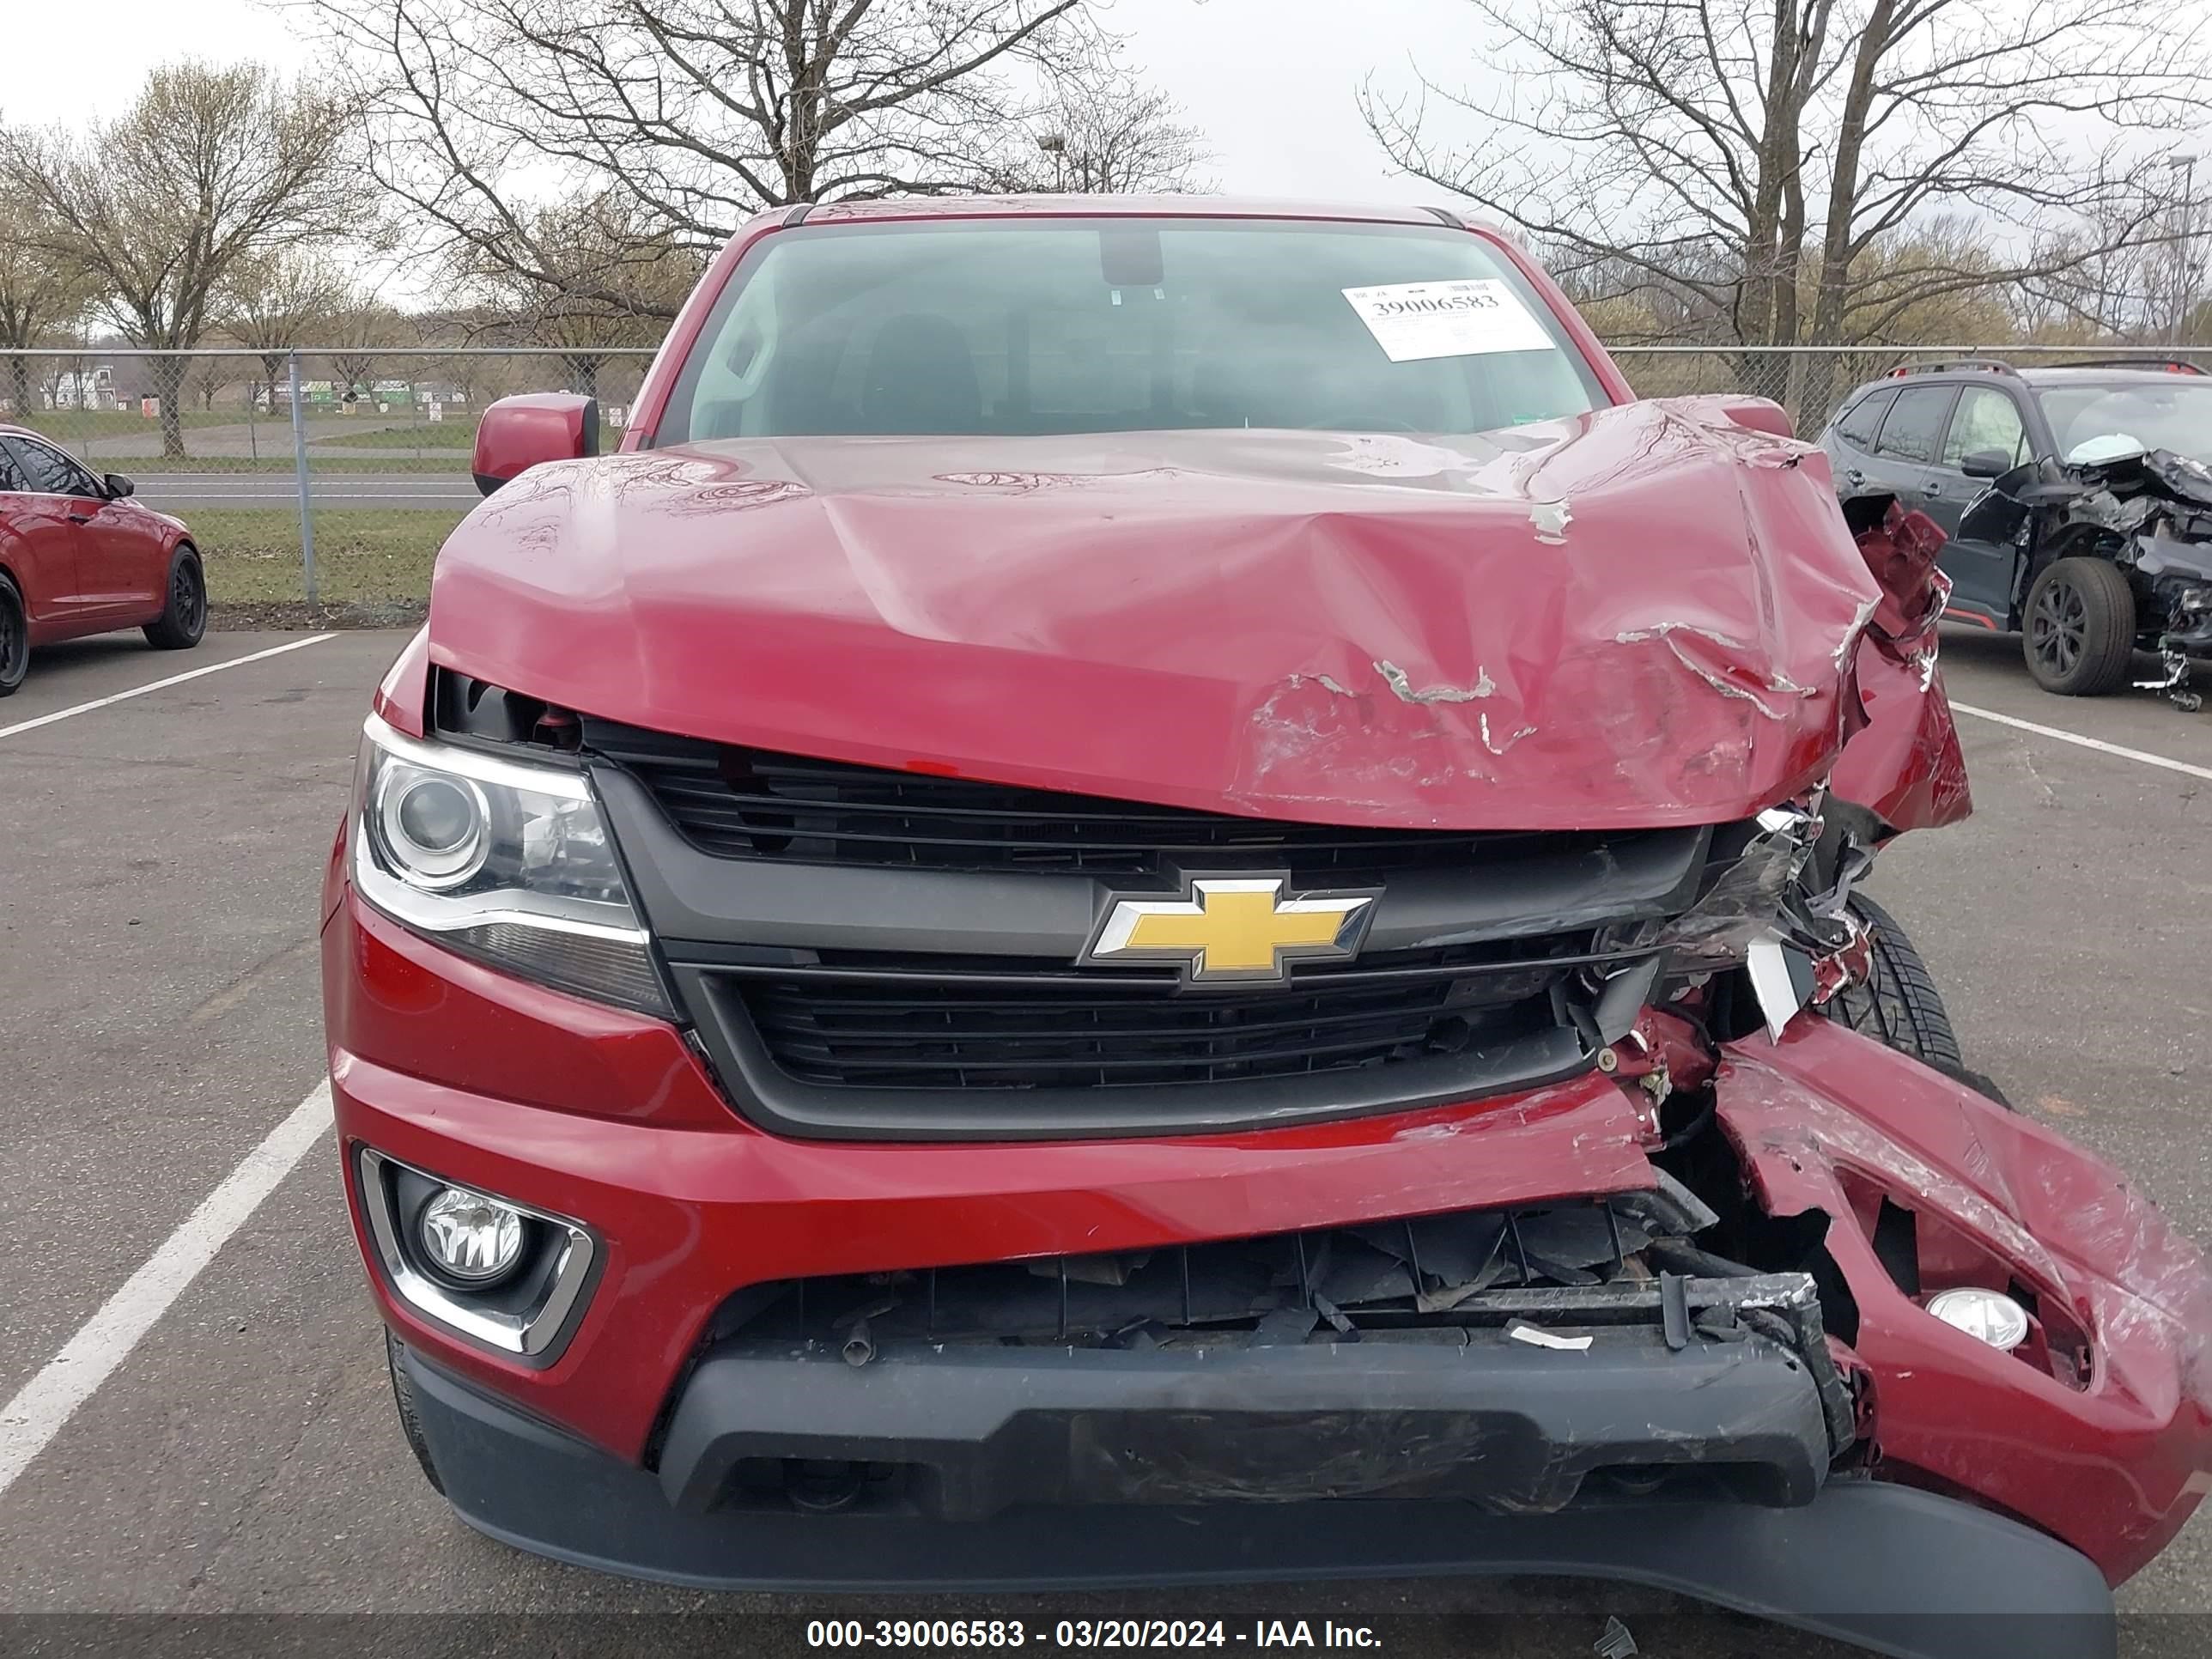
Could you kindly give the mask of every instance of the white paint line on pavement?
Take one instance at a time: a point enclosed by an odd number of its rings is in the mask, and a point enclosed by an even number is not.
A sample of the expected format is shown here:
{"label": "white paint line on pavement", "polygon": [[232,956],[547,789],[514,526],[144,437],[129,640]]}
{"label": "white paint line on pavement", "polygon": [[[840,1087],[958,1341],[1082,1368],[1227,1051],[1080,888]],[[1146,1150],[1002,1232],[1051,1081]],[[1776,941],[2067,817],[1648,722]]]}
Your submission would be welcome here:
{"label": "white paint line on pavement", "polygon": [[0,1494],[4,1494],[15,1480],[128,1357],[133,1349],[323,1134],[332,1119],[330,1085],[321,1082],[261,1141],[0,1411]]}
{"label": "white paint line on pavement", "polygon": [[1990,710],[1954,702],[1950,705],[1954,712],[2124,759],[2212,781],[2212,768],[2207,768],[2107,742]]}
{"label": "white paint line on pavement", "polygon": [[43,727],[71,717],[242,665],[258,661],[311,646],[336,636],[326,631],[237,658],[210,665],[0,728],[0,739]]}

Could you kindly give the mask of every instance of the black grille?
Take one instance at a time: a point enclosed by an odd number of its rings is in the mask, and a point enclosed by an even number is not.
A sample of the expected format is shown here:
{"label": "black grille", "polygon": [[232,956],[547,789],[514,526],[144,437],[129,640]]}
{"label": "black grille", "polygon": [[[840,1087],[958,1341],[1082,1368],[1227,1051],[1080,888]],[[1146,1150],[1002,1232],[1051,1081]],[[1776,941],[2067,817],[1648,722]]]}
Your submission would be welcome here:
{"label": "black grille", "polygon": [[860,957],[801,971],[781,968],[736,980],[745,1010],[776,1067],[799,1081],[836,1085],[910,1089],[1073,1089],[1228,1082],[1381,1067],[1455,1056],[1553,1027],[1555,1017],[1546,991],[1584,957],[1587,936],[1500,946],[1375,954],[1344,969],[1310,971],[1287,984],[1226,990],[1186,990],[1172,975],[1070,972],[1063,965],[1003,958],[957,970],[942,957],[920,965],[870,963]]}
{"label": "black grille", "polygon": [[1375,876],[1418,870],[1464,870],[1518,850],[1553,857],[1599,846],[1599,836],[1368,829],[1236,817],[726,746],[587,720],[586,745],[636,775],[691,844],[720,856],[957,870],[1156,875],[1183,865],[1232,863],[1288,869],[1301,878]]}

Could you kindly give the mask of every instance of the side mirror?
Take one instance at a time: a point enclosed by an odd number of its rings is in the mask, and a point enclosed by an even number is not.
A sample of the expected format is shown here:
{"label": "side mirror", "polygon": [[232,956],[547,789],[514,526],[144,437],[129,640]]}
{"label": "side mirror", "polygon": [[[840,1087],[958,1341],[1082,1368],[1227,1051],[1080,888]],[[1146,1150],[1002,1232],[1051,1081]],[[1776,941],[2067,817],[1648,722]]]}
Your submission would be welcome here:
{"label": "side mirror", "polygon": [[490,404],[481,419],[474,444],[471,469],[477,488],[487,495],[530,467],[542,463],[590,458],[599,453],[599,407],[595,398],[564,393],[540,393],[507,397]]}
{"label": "side mirror", "polygon": [[2012,459],[2006,453],[1996,449],[1967,453],[1960,461],[1960,470],[1966,477],[1982,479],[1994,479],[2011,470]]}
{"label": "side mirror", "polygon": [[131,496],[135,492],[135,483],[130,477],[112,472],[105,475],[102,482],[109,499],[120,499]]}

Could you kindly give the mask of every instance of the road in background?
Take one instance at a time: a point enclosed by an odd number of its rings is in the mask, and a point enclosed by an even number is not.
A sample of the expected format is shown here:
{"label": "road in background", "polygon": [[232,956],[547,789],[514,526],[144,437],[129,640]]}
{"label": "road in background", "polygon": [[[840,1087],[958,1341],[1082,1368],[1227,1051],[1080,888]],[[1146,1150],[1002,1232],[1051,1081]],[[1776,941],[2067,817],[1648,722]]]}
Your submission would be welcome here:
{"label": "road in background", "polygon": [[[320,472],[311,476],[311,498],[317,507],[467,509],[483,498],[466,471],[464,458],[461,469],[450,475],[377,476]],[[154,474],[136,481],[136,496],[157,510],[188,518],[194,507],[283,507],[296,508],[299,498],[296,478],[286,473]]]}
{"label": "road in background", "polygon": [[[0,1029],[8,1127],[1,1140],[0,1374],[4,1401],[316,1083],[322,1066],[314,940],[317,882],[346,793],[367,694],[404,636],[350,634],[0,740]],[[0,1499],[0,1612],[662,1613],[694,1614],[720,1652],[803,1651],[796,1631],[757,1622],[764,1610],[915,1614],[954,1607],[710,1595],[635,1585],[521,1556],[465,1531],[419,1478],[394,1426],[374,1322],[326,1140],[317,1146]],[[2212,784],[1963,717],[1978,813],[1960,829],[1908,837],[1883,859],[1873,890],[1911,927],[1952,1006],[1971,1062],[1993,1073],[2025,1111],[2112,1157],[2200,1241],[2212,1239],[2211,1065],[2201,1046],[2212,1012],[2201,932],[2212,907]],[[1635,1625],[1672,1602],[1635,1589],[1462,1582],[1066,1597],[960,1597],[961,1612],[1357,1618],[1443,1610],[1513,1614],[1512,1653],[1587,1655],[1612,1613]],[[2147,694],[2084,703],[2044,696],[2025,679],[2015,641],[1946,636],[1946,676],[1960,701],[2211,767],[2212,715],[2183,716]],[[173,672],[180,659],[148,652],[130,635],[46,651],[0,724],[59,710]],[[2130,1608],[2212,1612],[2212,1523],[2200,1523],[2122,1594]],[[1728,1659],[1758,1651],[1839,1656],[1844,1650],[1705,1613],[1666,1625],[1667,1659]],[[503,1619],[410,1626],[398,1652],[546,1652],[549,1632]],[[2198,1636],[2177,1622],[2131,1630],[2128,1654],[2199,1653]],[[664,1630],[593,1626],[591,1649],[665,1652]],[[232,659],[277,641],[234,633],[208,648]],[[1465,1651],[1466,1632],[1442,1625],[1428,1651]]]}

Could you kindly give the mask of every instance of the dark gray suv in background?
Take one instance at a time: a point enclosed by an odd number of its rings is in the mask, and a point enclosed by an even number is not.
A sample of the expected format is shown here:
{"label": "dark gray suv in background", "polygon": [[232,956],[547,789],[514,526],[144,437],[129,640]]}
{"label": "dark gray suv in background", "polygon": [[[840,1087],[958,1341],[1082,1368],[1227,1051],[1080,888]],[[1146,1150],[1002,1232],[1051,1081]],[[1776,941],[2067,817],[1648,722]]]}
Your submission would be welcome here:
{"label": "dark gray suv in background", "polygon": [[[2183,660],[2212,641],[2212,378],[2189,362],[2131,360],[2023,369],[1980,360],[1902,368],[1853,392],[1822,437],[1843,495],[1887,490],[1931,514],[1950,537],[1939,562],[1955,586],[1947,615],[1995,630],[2021,630],[2028,667],[2045,689],[2069,695],[2100,695],[2127,683],[2137,648],[2165,653],[2176,686],[2186,677]],[[2084,443],[2122,436],[2136,441],[2083,465]]]}

